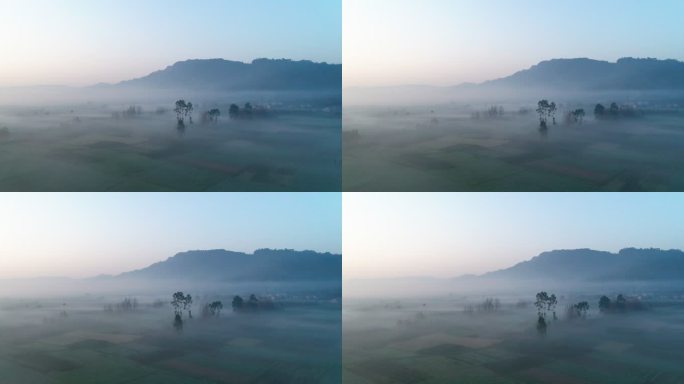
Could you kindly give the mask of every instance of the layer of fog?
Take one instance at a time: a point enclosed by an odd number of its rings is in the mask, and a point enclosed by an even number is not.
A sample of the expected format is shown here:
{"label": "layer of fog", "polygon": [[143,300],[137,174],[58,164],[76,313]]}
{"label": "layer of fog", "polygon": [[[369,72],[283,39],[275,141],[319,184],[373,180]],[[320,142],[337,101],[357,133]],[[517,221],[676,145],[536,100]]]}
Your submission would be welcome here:
{"label": "layer of fog", "polygon": [[22,300],[36,298],[50,298],[96,296],[143,297],[157,296],[166,297],[177,291],[192,292],[224,292],[232,294],[245,294],[249,293],[262,294],[275,292],[299,295],[315,292],[328,298],[333,298],[341,296],[341,281],[307,281],[295,282],[261,281],[224,282],[181,279],[147,279],[104,277],[77,279],[50,277],[46,278],[12,279],[0,280],[0,299]]}
{"label": "layer of fog", "polygon": [[573,103],[591,100],[596,102],[609,100],[621,103],[627,103],[646,100],[661,103],[684,103],[684,91],[586,91],[551,88],[520,88],[470,85],[452,87],[410,86],[368,88],[344,88],[343,102],[345,107],[370,106],[392,106],[396,107],[427,106],[454,104],[464,106],[472,104],[535,104],[541,99],[547,99],[565,103]]}
{"label": "layer of fog", "polygon": [[0,88],[0,104],[3,108],[40,106],[45,107],[52,107],[69,106],[81,104],[88,105],[106,104],[121,105],[172,105],[177,100],[182,98],[200,103],[226,103],[251,102],[255,104],[287,103],[292,104],[314,104],[331,108],[341,106],[341,95],[339,91],[227,91],[180,89],[158,89],[145,87],[100,85],[91,87],[72,87],[52,86]]}
{"label": "layer of fog", "polygon": [[434,297],[458,296],[497,297],[501,298],[527,296],[533,297],[538,291],[551,291],[563,294],[590,294],[616,292],[628,294],[634,294],[647,291],[670,291],[684,288],[684,283],[680,281],[595,281],[544,279],[493,279],[474,277],[464,277],[451,279],[427,278],[366,279],[344,280],[343,296],[345,300],[370,299],[390,299],[411,298],[416,299]]}

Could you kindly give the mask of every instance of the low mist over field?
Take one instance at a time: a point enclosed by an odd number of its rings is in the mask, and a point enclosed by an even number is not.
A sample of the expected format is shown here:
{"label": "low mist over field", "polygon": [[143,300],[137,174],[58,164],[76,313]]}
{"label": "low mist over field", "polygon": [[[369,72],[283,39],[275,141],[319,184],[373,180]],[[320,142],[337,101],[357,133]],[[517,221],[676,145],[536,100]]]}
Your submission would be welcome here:
{"label": "low mist over field", "polygon": [[261,59],[248,64],[223,60],[196,60],[180,62],[142,78],[115,84],[104,84],[83,88],[60,87],[0,88],[0,144],[4,166],[0,171],[0,189],[42,191],[123,191],[174,190],[178,191],[287,190],[339,190],[341,110],[341,65]]}
{"label": "low mist over field", "polygon": [[348,90],[345,96],[344,139],[344,190],[475,191],[676,191],[682,188],[680,149],[684,144],[681,130],[684,106],[684,63],[673,60],[637,59],[626,58],[613,63],[584,59],[546,61],[508,77],[483,83],[444,88],[428,87],[398,87]]}
{"label": "low mist over field", "polygon": [[265,1],[257,3],[205,0],[191,6],[178,0],[122,1],[117,3],[29,0],[22,2],[2,1],[4,11],[0,18],[0,39],[5,59],[0,66],[0,191],[339,191],[341,187],[341,1]]}
{"label": "low mist over field", "polygon": [[[39,194],[8,193],[0,202],[4,214],[0,218],[0,229],[6,236],[0,247],[0,383],[58,383],[341,383],[341,203],[339,194],[266,193],[194,194]],[[297,250],[282,246],[289,243]]]}
{"label": "low mist over field", "polygon": [[[43,278],[24,280],[3,280],[0,295],[0,357],[4,377],[12,382],[48,383],[53,382],[92,382],[98,370],[109,369],[112,382],[192,382],[199,380],[226,383],[264,381],[339,382],[340,342],[341,256],[306,252],[260,250],[253,255],[223,251],[187,252],[141,270],[119,275],[80,279]],[[288,354],[288,363],[297,366],[294,371],[283,364],[282,353]],[[316,270],[320,273],[303,276],[299,269]]]}
{"label": "low mist over field", "polygon": [[684,188],[682,163],[684,100],[684,58],[679,38],[684,32],[677,16],[684,12],[684,4],[674,0],[661,0],[655,5],[637,1],[604,0],[592,3],[563,0],[547,3],[537,0],[504,1],[426,0],[421,2],[380,0],[370,3],[360,0],[345,2],[345,44],[343,151],[343,190],[348,191],[461,191],[465,192],[520,191],[546,192],[589,191],[680,191]]}
{"label": "low mist over field", "polygon": [[507,383],[566,382],[586,383],[641,382],[675,383],[684,379],[684,370],[680,368],[681,317],[684,313],[684,258],[678,217],[684,207],[681,196],[656,194],[555,194],[386,193],[345,195],[345,245],[343,327],[343,383],[435,382]]}
{"label": "low mist over field", "polygon": [[344,383],[371,381],[386,382],[397,380],[397,372],[402,372],[402,377],[429,382],[444,380],[466,380],[485,383],[496,382],[506,383],[566,380],[591,383],[650,380],[657,382],[679,382],[684,374],[677,362],[682,356],[677,347],[682,329],[677,319],[684,314],[684,252],[679,250],[625,249],[616,254],[586,250],[573,250],[548,252],[513,267],[479,276],[467,276],[450,279],[413,278],[385,280],[356,280],[345,283],[344,326]]}

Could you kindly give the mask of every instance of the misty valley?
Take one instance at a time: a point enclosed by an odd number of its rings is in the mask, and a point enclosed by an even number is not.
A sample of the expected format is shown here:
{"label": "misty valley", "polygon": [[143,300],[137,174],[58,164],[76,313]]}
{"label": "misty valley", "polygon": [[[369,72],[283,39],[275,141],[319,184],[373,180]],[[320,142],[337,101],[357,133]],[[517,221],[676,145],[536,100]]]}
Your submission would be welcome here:
{"label": "misty valley", "polygon": [[684,158],[680,149],[684,146],[684,98],[680,79],[684,63],[669,61],[622,59],[616,64],[577,59],[548,61],[506,78],[477,85],[468,84],[450,88],[404,87],[350,90],[345,106],[343,141],[343,184],[346,191],[676,191],[684,188]]}
{"label": "misty valley", "polygon": [[[260,250],[251,255],[217,250],[185,252],[144,269],[116,276],[100,276],[89,279],[37,279],[4,281],[0,293],[0,367],[2,382],[23,383],[339,383],[341,365],[341,256],[308,252]],[[304,265],[310,265],[309,271],[297,271]]]}
{"label": "misty valley", "polygon": [[[343,381],[349,383],[433,383],[456,382],[481,383],[594,383],[601,382],[640,383],[680,383],[684,378],[681,362],[684,356],[680,347],[684,339],[684,301],[681,288],[675,292],[631,292],[623,295],[630,300],[638,300],[642,307],[638,310],[619,310],[603,312],[599,310],[599,295],[564,290],[557,304],[558,319],[548,318],[545,335],[537,329],[537,310],[534,306],[535,294],[514,294],[501,292],[499,296],[488,296],[474,292],[468,295],[454,293],[416,298],[345,300],[344,316]],[[589,311],[581,316],[576,316],[570,306],[585,301],[589,304]]]}
{"label": "misty valley", "polygon": [[[450,280],[410,279],[347,282],[345,286],[343,353],[344,364],[343,383],[433,383],[456,382],[481,383],[678,383],[684,381],[684,370],[680,363],[684,355],[680,347],[684,339],[684,285],[681,279],[681,270],[684,260],[681,251],[625,250],[616,255],[585,250],[550,252],[511,268],[478,277],[470,276]],[[641,262],[650,258],[654,260],[650,269]],[[556,270],[555,275],[541,277],[551,270]],[[565,263],[576,267],[564,271]]]}
{"label": "misty valley", "polygon": [[192,60],[176,64],[146,77],[116,84],[104,84],[80,88],[57,87],[0,88],[0,175],[0,190],[9,191],[245,191],[334,191],[340,189],[341,137],[341,66],[284,60],[257,60],[250,64],[218,60]]}

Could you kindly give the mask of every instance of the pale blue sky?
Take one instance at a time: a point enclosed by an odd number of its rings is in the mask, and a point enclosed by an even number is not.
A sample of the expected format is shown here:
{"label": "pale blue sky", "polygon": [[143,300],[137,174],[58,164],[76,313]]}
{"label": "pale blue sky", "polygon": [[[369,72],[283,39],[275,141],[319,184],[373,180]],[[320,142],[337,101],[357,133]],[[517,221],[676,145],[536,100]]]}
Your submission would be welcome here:
{"label": "pale blue sky", "polygon": [[249,61],[260,57],[302,59],[340,63],[342,51],[341,0],[71,0],[0,0],[0,46],[3,50],[0,65],[0,86],[50,84],[84,85],[100,82],[115,82],[145,75],[181,60],[200,58],[220,58]]}
{"label": "pale blue sky", "polygon": [[6,193],[0,200],[0,234],[0,278],[17,277],[56,276],[81,277],[102,274],[113,274],[143,267],[171,256],[178,252],[196,249],[223,249],[251,252],[259,248],[286,248],[341,253],[341,193],[176,193],[68,194],[52,193],[18,194]]}
{"label": "pale blue sky", "polygon": [[624,56],[667,58],[684,60],[684,1],[677,0],[395,0],[344,0],[344,24],[345,86],[368,86],[410,84],[450,85],[468,81],[478,82],[508,75],[547,59],[585,57],[613,61]]}
{"label": "pale blue sky", "polygon": [[542,252],[557,249],[590,248],[614,252],[626,247],[684,249],[684,194],[650,193],[512,193],[508,194],[486,193],[396,193],[392,194],[346,193],[343,198],[344,210],[344,278],[377,278],[411,276],[450,277],[473,273],[478,274],[511,266],[518,262],[532,258]]}

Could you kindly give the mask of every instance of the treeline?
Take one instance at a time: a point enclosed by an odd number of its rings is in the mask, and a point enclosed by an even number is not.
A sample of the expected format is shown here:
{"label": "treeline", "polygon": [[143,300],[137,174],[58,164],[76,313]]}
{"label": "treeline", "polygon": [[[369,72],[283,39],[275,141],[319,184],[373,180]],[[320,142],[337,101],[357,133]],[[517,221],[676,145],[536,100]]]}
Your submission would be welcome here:
{"label": "treeline", "polygon": [[616,103],[612,102],[608,108],[599,103],[595,106],[594,110],[594,114],[597,119],[614,119],[624,117],[630,118],[639,116],[641,114],[639,110],[634,107],[625,105],[620,106]]}
{"label": "treeline", "polygon": [[235,312],[239,312],[265,310],[272,310],[276,309],[274,302],[269,299],[258,299],[255,294],[251,294],[247,300],[244,299],[240,296],[234,296],[232,303],[232,307]]}
{"label": "treeline", "polygon": [[260,106],[253,106],[251,103],[247,102],[242,108],[236,104],[232,104],[229,108],[229,117],[233,119],[247,119],[257,117],[263,117],[267,116],[269,111],[266,107]]}
{"label": "treeline", "polygon": [[497,298],[487,298],[480,303],[476,304],[466,304],[463,309],[464,313],[470,314],[479,313],[495,313],[500,311],[502,306],[500,300]]}
{"label": "treeline", "polygon": [[476,111],[471,114],[471,118],[476,120],[485,119],[490,119],[503,117],[505,114],[505,110],[503,106],[492,106],[486,110],[482,111]]}
{"label": "treeline", "polygon": [[135,298],[124,298],[121,302],[114,304],[108,304],[104,306],[104,311],[109,313],[120,312],[132,312],[137,310],[139,306],[139,301]]}
{"label": "treeline", "polygon": [[112,118],[117,119],[128,118],[132,118],[140,116],[143,114],[143,110],[141,106],[130,105],[127,109],[126,109],[122,111],[116,111],[112,112]]}
{"label": "treeline", "polygon": [[619,293],[616,298],[613,300],[607,296],[602,296],[599,300],[598,306],[601,313],[617,313],[633,311],[640,311],[645,309],[645,305],[639,298],[631,297],[627,297]]}
{"label": "treeline", "polygon": [[[647,308],[640,299],[635,297],[628,297],[622,294],[618,294],[614,300],[605,295],[600,297],[598,301],[598,308],[600,312],[604,314],[615,313],[623,313],[633,311],[640,311]],[[536,294],[536,300],[534,304],[537,311],[537,329],[540,334],[546,334],[550,317],[554,320],[558,320],[556,309],[558,302],[556,295],[543,291]],[[591,305],[586,300],[573,304],[566,305],[566,312],[565,316],[566,320],[582,319],[586,319],[588,315]]]}

